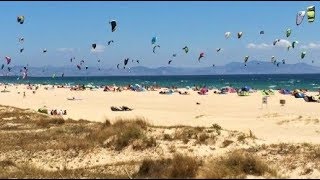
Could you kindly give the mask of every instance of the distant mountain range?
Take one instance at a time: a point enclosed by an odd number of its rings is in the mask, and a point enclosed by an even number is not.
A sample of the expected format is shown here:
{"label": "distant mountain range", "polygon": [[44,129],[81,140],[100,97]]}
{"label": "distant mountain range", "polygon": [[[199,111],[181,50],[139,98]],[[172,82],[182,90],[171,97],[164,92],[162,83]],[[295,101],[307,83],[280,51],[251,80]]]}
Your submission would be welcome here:
{"label": "distant mountain range", "polygon": [[[75,67],[71,66],[61,67],[54,67],[50,66],[44,67],[29,67],[29,76],[37,77],[42,76],[51,77],[54,73],[58,77],[64,72],[65,76],[147,76],[170,75],[215,75],[238,74],[311,74],[320,73],[320,67],[310,65],[305,63],[289,64],[283,64],[281,63],[278,67],[270,62],[260,61],[251,61],[247,63],[247,66],[244,66],[244,63],[237,62],[233,62],[222,66],[208,67],[198,68],[187,68],[165,67],[151,68],[140,66],[132,67],[129,69],[106,68],[99,71],[97,67],[89,67],[86,71],[85,69],[79,70]],[[10,75],[16,75],[20,74],[19,70],[23,68],[22,66],[16,66],[12,68]]]}

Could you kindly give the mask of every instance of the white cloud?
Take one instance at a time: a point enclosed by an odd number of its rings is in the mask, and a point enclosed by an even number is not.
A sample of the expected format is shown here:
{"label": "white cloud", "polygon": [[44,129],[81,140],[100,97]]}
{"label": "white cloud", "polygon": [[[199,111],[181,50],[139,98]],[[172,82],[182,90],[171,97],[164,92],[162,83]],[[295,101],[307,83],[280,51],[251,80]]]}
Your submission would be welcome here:
{"label": "white cloud", "polygon": [[307,44],[309,45],[303,45],[299,48],[304,49],[320,49],[320,44],[312,43]]}
{"label": "white cloud", "polygon": [[271,48],[271,45],[269,45],[265,43],[259,44],[249,43],[247,46],[247,48],[252,49],[267,49]]}
{"label": "white cloud", "polygon": [[104,52],[106,47],[102,45],[97,44],[95,49],[92,48],[91,51],[91,53],[99,53]]}
{"label": "white cloud", "polygon": [[74,52],[75,49],[73,48],[58,48],[57,51],[62,52]]}
{"label": "white cloud", "polygon": [[290,43],[289,41],[284,39],[280,39],[279,42],[278,41],[274,47],[273,43],[270,44],[264,43],[259,44],[249,43],[247,46],[248,49],[269,49],[277,47],[286,48],[290,45],[291,45],[291,41]]}
{"label": "white cloud", "polygon": [[281,47],[286,48],[292,44],[290,41],[284,39],[280,39],[280,41],[276,43],[277,48],[278,47]]}

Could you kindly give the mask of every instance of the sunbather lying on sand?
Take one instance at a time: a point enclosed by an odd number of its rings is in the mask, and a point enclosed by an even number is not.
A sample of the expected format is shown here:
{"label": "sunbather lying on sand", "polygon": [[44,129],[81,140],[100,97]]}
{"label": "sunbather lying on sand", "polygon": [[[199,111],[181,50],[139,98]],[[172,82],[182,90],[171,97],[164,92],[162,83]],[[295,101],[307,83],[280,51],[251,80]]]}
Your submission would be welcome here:
{"label": "sunbather lying on sand", "polygon": [[181,95],[188,95],[190,94],[186,91],[182,93],[180,90],[179,93]]}
{"label": "sunbather lying on sand", "polygon": [[83,100],[78,98],[73,97],[71,98],[67,98],[67,100]]}
{"label": "sunbather lying on sand", "polygon": [[111,110],[114,111],[130,111],[134,110],[126,106],[123,106],[119,108],[114,106],[111,106]]}
{"label": "sunbather lying on sand", "polygon": [[159,94],[167,94],[168,95],[173,93],[173,90],[168,90],[166,91],[160,91]]}

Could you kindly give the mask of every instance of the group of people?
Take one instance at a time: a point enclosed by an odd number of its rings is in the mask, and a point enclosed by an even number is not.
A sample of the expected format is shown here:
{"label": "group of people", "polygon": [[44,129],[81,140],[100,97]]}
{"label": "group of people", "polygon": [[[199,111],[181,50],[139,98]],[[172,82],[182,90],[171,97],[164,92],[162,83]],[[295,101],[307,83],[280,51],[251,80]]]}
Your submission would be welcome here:
{"label": "group of people", "polygon": [[67,115],[67,111],[65,110],[60,110],[54,109],[50,111],[50,114],[53,115]]}

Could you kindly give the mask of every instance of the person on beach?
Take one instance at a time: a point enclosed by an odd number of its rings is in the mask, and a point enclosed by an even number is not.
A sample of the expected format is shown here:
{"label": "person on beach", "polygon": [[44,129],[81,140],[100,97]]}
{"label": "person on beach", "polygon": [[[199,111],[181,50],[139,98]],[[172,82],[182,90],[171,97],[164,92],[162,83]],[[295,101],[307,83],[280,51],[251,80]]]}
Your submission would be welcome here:
{"label": "person on beach", "polygon": [[23,98],[27,97],[26,96],[25,92],[23,92]]}

